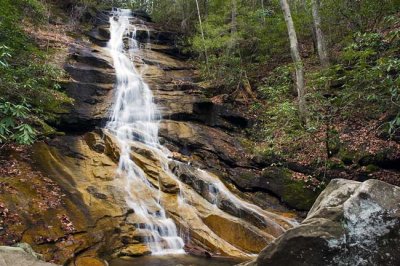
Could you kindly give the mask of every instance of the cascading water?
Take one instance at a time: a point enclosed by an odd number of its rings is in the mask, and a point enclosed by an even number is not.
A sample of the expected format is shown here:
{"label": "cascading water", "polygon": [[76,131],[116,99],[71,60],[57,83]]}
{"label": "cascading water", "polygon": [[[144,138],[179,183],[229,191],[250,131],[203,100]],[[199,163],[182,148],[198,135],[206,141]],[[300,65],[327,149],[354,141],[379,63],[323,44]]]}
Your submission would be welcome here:
{"label": "cascading water", "polygon": [[112,112],[111,119],[107,125],[107,127],[120,143],[120,157],[118,175],[125,178],[127,195],[126,200],[129,207],[133,209],[137,222],[138,230],[142,230],[146,235],[145,239],[153,254],[184,253],[183,248],[184,244],[182,239],[178,235],[176,226],[172,219],[166,217],[166,213],[163,207],[156,198],[149,198],[143,195],[157,195],[157,189],[150,184],[141,168],[131,160],[131,143],[138,140],[148,146],[158,147],[158,111],[156,106],[153,102],[152,92],[142,78],[132,61],[126,54],[134,55],[139,49],[135,36],[136,29],[131,29],[130,20],[132,16],[130,10],[114,9],[110,21],[110,31],[111,35],[108,47],[113,59],[117,79],[116,84],[116,100]]}
{"label": "cascading water", "polygon": [[[116,9],[111,12],[110,25],[111,38],[108,44],[108,48],[113,58],[117,80],[116,85],[116,98],[109,123],[106,126],[119,142],[120,150],[120,157],[118,175],[124,181],[127,205],[134,210],[135,221],[137,229],[146,233],[144,239],[150,248],[153,254],[169,254],[183,253],[184,242],[178,234],[176,225],[171,218],[167,218],[165,209],[160,202],[163,193],[151,183],[142,168],[135,163],[131,158],[133,144],[140,142],[155,155],[163,171],[175,181],[179,187],[179,191],[175,213],[184,218],[185,212],[189,209],[194,209],[190,202],[194,191],[170,171],[169,167],[171,152],[160,144],[158,138],[158,128],[161,115],[153,100],[152,92],[133,63],[143,52],[135,38],[137,29],[130,21],[134,19],[130,10]],[[259,207],[242,200],[235,195],[216,177],[203,170],[193,168],[193,172],[197,178],[207,184],[209,188],[209,194],[205,196],[214,208],[220,209],[221,200],[238,207],[245,212],[260,220],[262,225],[268,225],[272,232],[283,232],[284,229],[279,221],[289,225],[294,225],[292,220],[264,210]],[[218,241],[226,247],[231,248],[230,243],[225,243],[224,239],[219,239],[210,228],[203,224],[202,230]],[[190,222],[202,220],[198,216]],[[192,213],[200,215],[195,209]],[[236,216],[242,216],[240,212]]]}

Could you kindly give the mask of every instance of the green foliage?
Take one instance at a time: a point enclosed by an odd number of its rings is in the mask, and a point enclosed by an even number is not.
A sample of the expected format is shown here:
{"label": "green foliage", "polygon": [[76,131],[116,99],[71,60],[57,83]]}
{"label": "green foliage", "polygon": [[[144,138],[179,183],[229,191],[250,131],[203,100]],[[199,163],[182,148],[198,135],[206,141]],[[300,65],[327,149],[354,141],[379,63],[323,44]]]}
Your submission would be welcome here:
{"label": "green foliage", "polygon": [[358,115],[364,119],[374,118],[386,111],[391,119],[386,125],[390,134],[397,133],[400,125],[399,96],[398,97],[399,73],[400,35],[399,24],[400,0],[370,0],[362,1],[332,0],[320,1],[320,12],[323,32],[326,39],[332,67],[322,70],[318,62],[310,0],[302,1],[289,1],[290,7],[298,38],[301,56],[304,62],[306,77],[306,98],[310,121],[307,128],[303,127],[298,119],[293,67],[289,65],[291,61],[287,30],[279,0],[265,1],[241,0],[198,0],[205,39],[201,34],[195,1],[173,0],[144,1],[133,0],[134,8],[141,7],[148,11],[156,20],[169,28],[181,29],[189,36],[188,41],[202,75],[210,83],[217,82],[216,90],[209,93],[214,95],[225,93],[235,97],[237,91],[243,90],[245,81],[249,80],[252,88],[257,92],[258,100],[249,103],[250,112],[257,120],[250,135],[264,141],[271,150],[295,141],[328,125],[333,118],[339,117],[344,119]]}
{"label": "green foliage", "polygon": [[339,43],[343,40],[345,40],[355,32],[367,32],[372,29],[376,29],[383,22],[383,18],[386,16],[395,14],[400,11],[400,0],[368,0],[362,1],[326,0],[321,2],[321,14],[323,21],[325,32],[330,32],[327,39],[333,44]]}
{"label": "green foliage", "polygon": [[10,141],[14,141],[20,144],[32,144],[36,136],[36,131],[32,128],[33,127],[25,122],[28,120],[29,109],[29,105],[24,102],[21,104],[15,104],[1,100],[0,103],[0,143]]}
{"label": "green foliage", "polygon": [[21,55],[27,55],[35,51],[35,46],[29,40],[22,28],[22,21],[28,21],[35,24],[43,22],[46,10],[44,5],[39,0],[0,0],[0,45],[6,44],[10,49],[11,51]]}
{"label": "green foliage", "polygon": [[3,45],[0,45],[0,67],[5,68],[9,66],[9,65],[7,61],[10,57],[11,59],[11,55],[9,51],[10,50],[7,46]]}
{"label": "green foliage", "polygon": [[263,85],[258,87],[260,97],[268,103],[261,112],[258,112],[258,117],[260,121],[259,127],[255,129],[259,138],[266,140],[272,146],[281,144],[276,143],[276,136],[279,136],[280,140],[279,141],[289,142],[300,136],[303,129],[298,114],[296,103],[293,96],[294,88],[291,74],[292,70],[292,66],[282,66],[277,68],[269,74],[269,76],[263,79]]}
{"label": "green foliage", "polygon": [[[313,84],[322,89],[324,85],[327,81],[336,86],[329,91],[335,96],[329,100],[338,112],[345,117],[354,116],[356,112],[362,115],[367,115],[374,114],[378,115],[384,112],[395,113],[399,113],[400,99],[398,95],[400,83],[400,61],[392,50],[397,45],[393,39],[389,43],[380,33],[356,33],[353,40],[344,50],[339,62],[326,71],[318,72],[317,76],[313,78]],[[400,120],[396,118],[389,122],[389,133],[393,134],[400,125]]]}
{"label": "green foliage", "polygon": [[33,40],[23,30],[24,23],[39,26],[44,20],[46,8],[42,1],[34,0],[0,0],[0,96],[1,100],[0,105],[0,137],[2,142],[8,142],[13,141],[22,144],[31,144],[41,129],[42,125],[46,125],[45,121],[55,120],[64,110],[66,105],[72,103],[70,99],[61,91],[57,81],[65,75],[61,69],[46,62],[47,58],[39,49]]}
{"label": "green foliage", "polygon": [[[236,9],[232,5],[232,1],[228,0],[209,1],[207,16],[204,18],[203,25],[205,36],[204,42],[198,27],[197,32],[190,40],[193,50],[198,54],[202,60],[200,65],[205,78],[214,80],[226,86],[228,92],[233,92],[243,80],[243,73],[250,73],[257,69],[257,64],[264,64],[266,60],[274,58],[276,54],[285,54],[287,51],[285,47],[287,43],[286,30],[283,18],[281,15],[279,6],[275,1],[266,9],[262,9],[259,4],[250,5],[245,1],[237,1]],[[208,67],[204,63],[204,49],[206,49],[208,54]],[[236,16],[232,17],[233,12]]]}

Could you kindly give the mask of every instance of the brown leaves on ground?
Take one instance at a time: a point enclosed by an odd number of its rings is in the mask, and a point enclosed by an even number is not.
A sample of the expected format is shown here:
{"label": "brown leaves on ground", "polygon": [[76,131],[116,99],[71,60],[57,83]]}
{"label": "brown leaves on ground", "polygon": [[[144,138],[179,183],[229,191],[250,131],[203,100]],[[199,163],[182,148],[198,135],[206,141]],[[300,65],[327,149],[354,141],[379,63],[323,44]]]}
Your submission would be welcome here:
{"label": "brown leaves on ground", "polygon": [[5,203],[0,201],[0,243],[7,245],[12,245],[18,242],[21,238],[21,232],[14,232],[9,230],[9,226],[12,225],[20,225],[21,223],[21,219],[19,215],[19,214],[7,207]]}
{"label": "brown leaves on ground", "polygon": [[[45,48],[47,49],[51,47],[54,48],[66,47],[73,42],[73,38],[68,35],[71,31],[72,33],[75,29],[75,25],[71,23],[63,23],[61,18],[57,18],[61,23],[50,23],[40,26],[34,25],[26,20],[22,21],[23,28],[26,33],[32,37],[41,48]],[[50,19],[48,20],[52,21],[55,19]]]}
{"label": "brown leaves on ground", "polygon": [[381,138],[379,136],[381,132],[381,127],[384,122],[380,119],[367,122],[352,122],[351,124],[342,122],[336,125],[336,127],[340,134],[339,136],[342,143],[344,143],[349,150],[358,152],[362,152],[368,154],[376,154],[380,152],[386,150],[397,151],[389,155],[396,157],[400,157],[400,144],[392,140]]}
{"label": "brown leaves on ground", "polygon": [[[317,167],[320,173],[330,171],[329,165],[339,165],[338,169],[335,169],[333,175],[338,178],[343,178],[364,180],[372,178],[381,180],[396,185],[400,185],[400,172],[395,169],[383,169],[378,167],[372,170],[365,166],[359,166],[356,161],[365,156],[377,156],[384,155],[385,160],[398,160],[400,157],[400,143],[386,138],[382,137],[382,128],[386,116],[382,115],[380,119],[367,121],[362,119],[349,121],[338,120],[333,122],[332,129],[336,130],[340,139],[341,151],[345,150],[346,152],[355,156],[354,162],[350,165],[345,165],[342,161],[341,154],[337,154],[328,159],[326,148],[326,127],[322,127],[316,132],[305,134],[297,139],[291,146],[284,143],[279,146],[279,150],[287,154],[289,160],[305,165]],[[302,176],[297,178],[305,180]]]}
{"label": "brown leaves on ground", "polygon": [[[11,245],[21,240],[24,231],[33,225],[48,228],[43,235],[38,232],[37,237],[34,241],[40,244],[58,241],[59,237],[65,237],[76,230],[70,219],[65,213],[65,204],[63,191],[55,182],[48,177],[44,176],[39,170],[31,168],[33,164],[30,157],[30,153],[27,147],[9,145],[0,151],[0,245]],[[61,234],[55,234],[50,232],[61,230]],[[53,231],[54,227],[60,228]],[[56,238],[50,235],[58,235]]]}

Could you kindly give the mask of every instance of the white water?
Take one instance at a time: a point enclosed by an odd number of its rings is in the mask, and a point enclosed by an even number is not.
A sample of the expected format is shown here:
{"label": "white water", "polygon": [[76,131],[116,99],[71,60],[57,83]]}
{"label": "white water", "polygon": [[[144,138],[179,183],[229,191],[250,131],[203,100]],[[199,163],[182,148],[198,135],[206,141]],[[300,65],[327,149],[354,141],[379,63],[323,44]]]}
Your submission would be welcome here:
{"label": "white water", "polygon": [[[157,190],[150,184],[140,167],[133,162],[130,157],[131,151],[130,143],[135,140],[154,147],[158,146],[158,121],[159,117],[156,105],[153,102],[152,92],[144,81],[130,58],[126,54],[127,50],[130,56],[135,56],[135,52],[138,52],[138,44],[135,38],[136,29],[131,29],[129,20],[132,16],[129,10],[115,9],[110,19],[110,31],[111,35],[108,47],[113,58],[116,75],[116,98],[111,117],[107,127],[118,140],[120,147],[120,157],[118,175],[126,179],[126,189],[127,195],[126,199],[128,206],[134,210],[136,219],[140,222],[139,229],[146,235],[145,239],[153,254],[160,254],[183,253],[183,240],[178,235],[176,226],[171,218],[167,218],[165,210],[158,200],[150,197],[157,194]],[[123,40],[128,40],[127,44]],[[128,45],[128,49],[124,46]]]}
{"label": "white water", "polygon": [[[185,191],[183,183],[170,171],[168,165],[170,152],[159,144],[158,137],[158,125],[160,118],[159,110],[153,101],[152,92],[133,63],[134,58],[140,58],[139,45],[135,39],[136,35],[136,28],[130,24],[131,14],[129,10],[117,9],[112,12],[110,20],[110,30],[111,36],[108,47],[113,59],[117,79],[116,84],[116,96],[110,120],[107,127],[119,142],[120,150],[120,158],[118,176],[123,180],[126,192],[126,201],[129,207],[133,209],[138,222],[137,227],[149,236],[145,239],[153,254],[170,254],[183,253],[184,242],[178,234],[176,226],[172,219],[167,218],[165,210],[159,200],[161,192],[150,183],[142,169],[130,158],[132,141],[140,141],[157,154],[164,171],[177,181],[180,188],[180,192],[178,200],[179,204],[185,204]],[[284,229],[278,224],[274,222],[274,218],[292,223],[290,219],[283,218],[278,215],[263,210],[258,206],[245,202],[232,193],[219,179],[200,169],[195,169],[196,176],[209,184],[211,202],[218,209],[218,202],[223,198],[227,199],[237,207],[248,210],[261,216],[266,222],[274,227],[279,231]]]}

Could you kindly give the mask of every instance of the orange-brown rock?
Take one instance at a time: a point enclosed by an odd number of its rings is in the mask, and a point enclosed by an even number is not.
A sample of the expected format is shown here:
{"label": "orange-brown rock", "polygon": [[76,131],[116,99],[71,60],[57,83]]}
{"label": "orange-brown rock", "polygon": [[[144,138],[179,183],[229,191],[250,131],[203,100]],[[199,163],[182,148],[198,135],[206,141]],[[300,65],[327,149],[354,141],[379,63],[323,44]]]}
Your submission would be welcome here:
{"label": "orange-brown rock", "polygon": [[104,261],[97,258],[89,257],[79,257],[79,258],[75,260],[75,266],[106,266],[109,265],[104,262]]}

